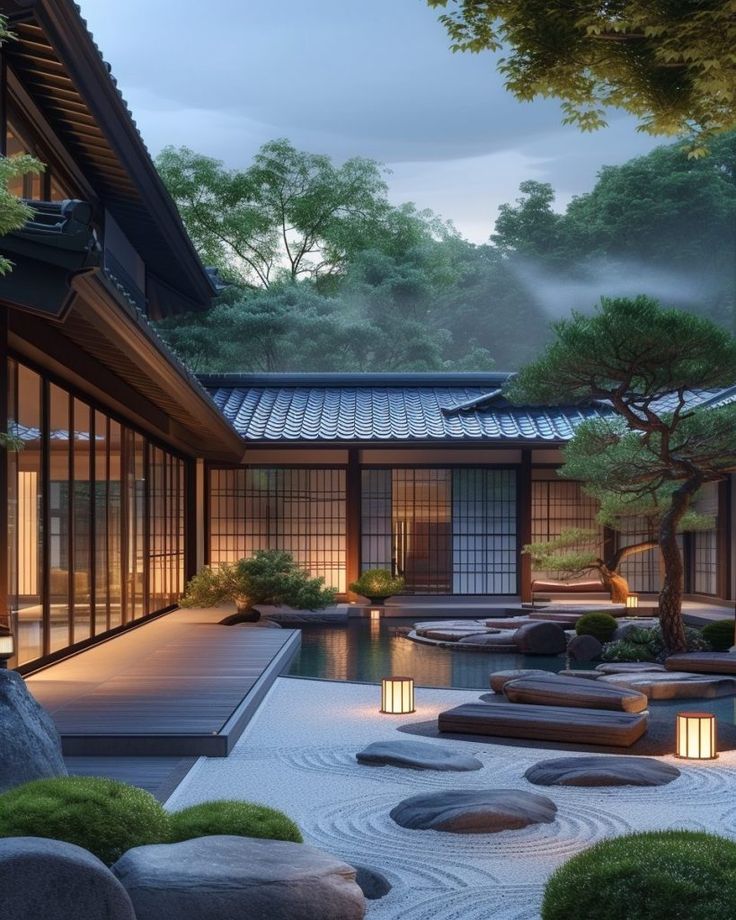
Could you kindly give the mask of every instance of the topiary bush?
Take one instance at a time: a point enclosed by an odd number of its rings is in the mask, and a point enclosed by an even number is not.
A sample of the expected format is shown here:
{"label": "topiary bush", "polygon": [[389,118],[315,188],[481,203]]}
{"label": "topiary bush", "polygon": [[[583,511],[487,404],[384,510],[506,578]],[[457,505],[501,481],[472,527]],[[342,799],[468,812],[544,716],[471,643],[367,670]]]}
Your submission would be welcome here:
{"label": "topiary bush", "polygon": [[161,804],[149,793],[139,788],[105,778],[69,776],[32,781],[8,791],[0,796],[0,837],[31,836],[55,839],[79,845],[93,853],[108,865],[114,864],[128,849],[141,845],[164,842],[168,839],[169,819]]}
{"label": "topiary bush", "polygon": [[618,625],[616,620],[612,615],[602,612],[591,612],[582,616],[576,621],[575,630],[577,635],[592,635],[602,643],[606,643],[611,641]]}
{"label": "topiary bush", "polygon": [[728,839],[700,832],[682,831],[655,831],[625,836],[601,842],[574,857],[557,870],[547,882],[542,909],[542,920],[689,920],[697,916],[711,920],[732,920],[736,915],[736,843]]}
{"label": "topiary bush", "polygon": [[703,628],[701,632],[703,637],[709,644],[712,649],[716,651],[726,651],[734,645],[734,620],[719,620],[710,623]]}
{"label": "topiary bush", "polygon": [[220,835],[230,835],[281,840],[303,843],[303,839],[300,830],[294,822],[281,812],[266,806],[243,801],[217,800],[203,803],[170,814],[170,842],[176,842],[205,836]]}
{"label": "topiary bush", "polygon": [[387,569],[372,569],[362,573],[359,579],[349,585],[350,591],[368,598],[386,598],[401,592],[405,586],[405,581],[403,577],[395,576]]}

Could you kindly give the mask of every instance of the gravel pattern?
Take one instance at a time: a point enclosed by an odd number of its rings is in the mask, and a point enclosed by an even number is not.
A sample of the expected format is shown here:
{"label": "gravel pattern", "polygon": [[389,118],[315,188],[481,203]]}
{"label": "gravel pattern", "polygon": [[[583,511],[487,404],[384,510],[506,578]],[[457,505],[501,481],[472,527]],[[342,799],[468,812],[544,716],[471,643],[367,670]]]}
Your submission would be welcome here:
{"label": "gravel pattern", "polygon": [[736,836],[736,751],[726,752],[716,761],[692,766],[669,755],[660,759],[678,765],[682,775],[665,787],[551,788],[546,792],[559,808],[555,822],[502,833],[466,836],[427,831],[419,833],[398,826],[388,817],[392,808],[407,796],[443,789],[513,788],[538,792],[523,776],[528,767],[550,756],[548,747],[523,747],[477,741],[438,739],[480,759],[484,769],[467,773],[414,772],[398,768],[365,769],[355,761],[355,753],[370,742],[404,738],[399,726],[434,720],[440,711],[478,699],[477,691],[417,689],[417,712],[406,717],[379,714],[380,688],[373,685],[281,678],[276,682],[229,758],[200,758],[167,804],[176,809],[212,798],[241,798],[282,809],[301,825],[306,842],[326,850],[352,864],[369,865],[383,874],[393,887],[385,897],[368,903],[367,920],[538,920],[545,880],[557,866],[598,840],[644,829],[685,828]]}

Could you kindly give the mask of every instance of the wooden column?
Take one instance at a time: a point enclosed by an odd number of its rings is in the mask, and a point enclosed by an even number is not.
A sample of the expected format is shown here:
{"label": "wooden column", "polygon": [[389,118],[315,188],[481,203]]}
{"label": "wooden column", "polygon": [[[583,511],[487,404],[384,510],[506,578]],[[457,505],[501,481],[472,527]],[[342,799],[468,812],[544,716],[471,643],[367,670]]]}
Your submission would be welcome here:
{"label": "wooden column", "polygon": [[522,602],[528,602],[532,601],[531,582],[531,575],[532,571],[531,558],[521,552],[522,547],[532,541],[532,462],[531,451],[528,447],[521,450],[521,462],[517,470],[517,499],[518,535],[519,589]]}
{"label": "wooden column", "polygon": [[730,600],[733,599],[732,585],[732,538],[733,534],[732,507],[732,477],[728,476],[725,480],[718,484],[718,509],[716,542],[717,564],[717,593],[719,598]]}
{"label": "wooden column", "polygon": [[[348,461],[346,473],[346,586],[357,579],[360,574],[361,536],[361,477],[360,450],[352,447],[348,452]],[[351,600],[356,597],[348,591],[348,595]]]}
{"label": "wooden column", "polygon": [[204,516],[202,511],[203,495],[200,489],[198,461],[186,458],[184,476],[184,512],[185,528],[184,532],[185,546],[185,581],[189,581],[196,573],[201,566],[199,548]]}
{"label": "wooden column", "polygon": [[[11,498],[9,476],[9,461],[7,449],[0,449],[0,494],[3,498],[0,502],[0,623],[10,625],[11,616],[9,605],[9,573],[8,569],[9,557],[9,523],[8,508]],[[7,308],[0,305],[0,431],[8,433],[8,399],[9,389],[7,335]]]}

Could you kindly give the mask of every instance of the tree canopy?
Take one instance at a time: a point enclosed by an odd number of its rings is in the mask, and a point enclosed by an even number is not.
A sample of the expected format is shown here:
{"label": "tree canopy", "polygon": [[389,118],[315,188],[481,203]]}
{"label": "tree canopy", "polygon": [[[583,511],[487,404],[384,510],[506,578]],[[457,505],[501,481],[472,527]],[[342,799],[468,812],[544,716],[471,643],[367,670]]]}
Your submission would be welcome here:
{"label": "tree canopy", "polygon": [[638,117],[640,130],[659,135],[696,134],[701,140],[690,152],[703,154],[702,141],[717,132],[736,128],[736,18],[732,4],[716,1],[653,3],[648,0],[615,0],[611,2],[582,2],[575,0],[540,3],[535,0],[427,0],[430,6],[445,9],[440,18],[448,33],[453,51],[478,53],[488,51],[498,54],[498,68],[509,91],[522,102],[539,97],[560,98],[565,121],[587,131],[606,125],[606,109],[619,108]]}
{"label": "tree canopy", "polygon": [[664,561],[665,576],[660,598],[660,615],[666,645],[670,651],[684,651],[685,641],[681,613],[683,582],[682,554],[676,538],[697,493],[705,483],[717,481],[736,468],[736,405],[695,405],[692,399],[692,391],[731,386],[736,378],[736,339],[708,320],[682,311],[664,309],[649,297],[604,299],[594,315],[575,314],[554,324],[554,340],[540,357],[522,370],[508,386],[507,395],[513,402],[543,405],[599,402],[602,417],[581,423],[565,450],[561,476],[584,482],[586,490],[603,499],[649,503],[659,516],[658,541]]}

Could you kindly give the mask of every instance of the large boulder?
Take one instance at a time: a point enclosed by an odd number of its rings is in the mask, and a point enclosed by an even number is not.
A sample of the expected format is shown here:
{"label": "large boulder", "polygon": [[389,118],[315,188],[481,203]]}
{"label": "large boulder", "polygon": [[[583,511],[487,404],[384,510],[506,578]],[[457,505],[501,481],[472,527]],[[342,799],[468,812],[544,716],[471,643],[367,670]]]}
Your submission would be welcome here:
{"label": "large boulder", "polygon": [[474,771],[482,768],[483,764],[476,758],[459,750],[442,745],[412,740],[390,740],[370,743],[363,751],[356,754],[356,760],[362,764],[378,766],[391,766],[422,770],[453,771]]}
{"label": "large boulder", "polygon": [[0,917],[12,920],[99,920],[136,920],[132,904],[126,891],[108,868],[95,856],[83,848],[66,842],[36,837],[11,837],[0,840]]}
{"label": "large boulder", "polygon": [[514,641],[520,652],[532,655],[556,655],[565,651],[567,643],[565,633],[562,627],[555,623],[541,621],[537,623],[531,623],[521,626],[514,634]]}
{"label": "large boulder", "polygon": [[557,810],[555,804],[544,796],[513,789],[493,789],[489,790],[446,790],[420,794],[401,801],[390,813],[390,817],[400,826],[411,829],[440,831],[461,834],[491,833],[522,828],[532,824],[550,823],[555,820]]}
{"label": "large boulder", "polygon": [[366,900],[356,880],[356,870],[334,857],[311,846],[284,841],[230,836],[209,836],[176,843],[138,847],[128,851],[112,868],[129,893],[137,920],[229,920],[363,920]]}
{"label": "large boulder", "polygon": [[67,771],[63,760],[59,735],[51,718],[30,693],[23,678],[13,670],[0,670],[0,792],[33,780],[67,775]]}
{"label": "large boulder", "polygon": [[680,771],[673,765],[647,757],[611,756],[594,755],[590,756],[556,758],[542,761],[528,768],[525,774],[527,780],[535,785],[596,787],[615,786],[638,786],[649,787],[666,785],[680,776]]}

